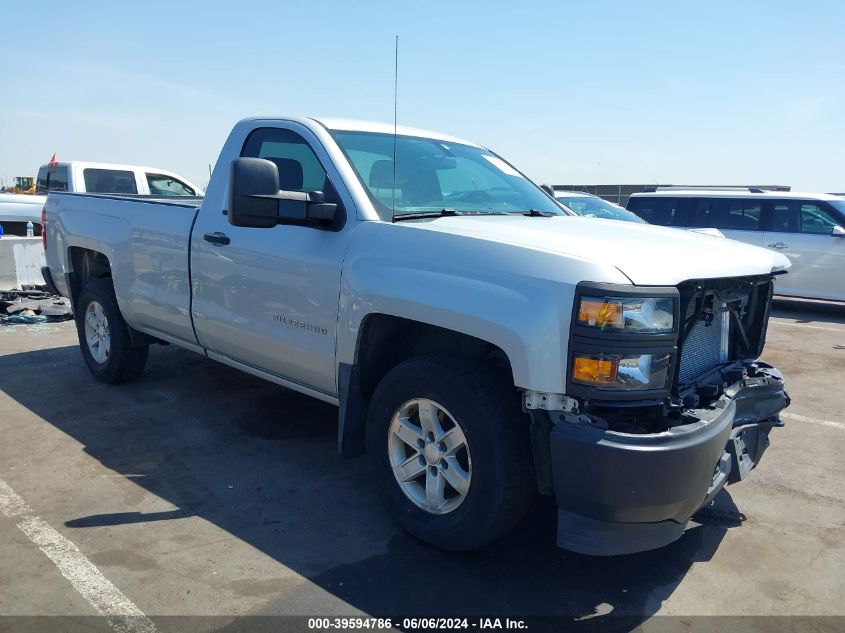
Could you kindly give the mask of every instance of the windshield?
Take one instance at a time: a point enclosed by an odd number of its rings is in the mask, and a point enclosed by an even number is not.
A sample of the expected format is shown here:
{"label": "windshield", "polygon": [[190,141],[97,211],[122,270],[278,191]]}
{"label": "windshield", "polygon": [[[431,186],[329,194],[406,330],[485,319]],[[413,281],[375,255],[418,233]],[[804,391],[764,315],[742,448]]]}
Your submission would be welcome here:
{"label": "windshield", "polygon": [[645,221],[633,213],[623,208],[596,197],[585,197],[577,196],[569,197],[565,196],[556,196],[557,200],[576,213],[581,216],[634,222],[641,223],[646,223]]}
{"label": "windshield", "polygon": [[523,213],[533,209],[541,212],[562,215],[567,214],[543,192],[506,162],[488,150],[462,144],[409,136],[396,136],[394,161],[394,135],[365,132],[334,131],[333,136],[349,160],[382,219],[387,220],[401,215],[424,212],[438,212],[447,209],[462,213]]}

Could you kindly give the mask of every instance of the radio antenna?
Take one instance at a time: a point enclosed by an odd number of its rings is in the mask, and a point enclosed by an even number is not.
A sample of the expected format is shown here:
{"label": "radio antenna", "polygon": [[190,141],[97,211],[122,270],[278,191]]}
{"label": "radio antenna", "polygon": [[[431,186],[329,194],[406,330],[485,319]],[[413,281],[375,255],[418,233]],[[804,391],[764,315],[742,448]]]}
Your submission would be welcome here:
{"label": "radio antenna", "polygon": [[394,89],[394,127],[393,150],[393,171],[392,204],[392,214],[391,221],[395,222],[396,175],[396,156],[397,134],[398,95],[398,54],[399,36],[396,34],[395,39]]}

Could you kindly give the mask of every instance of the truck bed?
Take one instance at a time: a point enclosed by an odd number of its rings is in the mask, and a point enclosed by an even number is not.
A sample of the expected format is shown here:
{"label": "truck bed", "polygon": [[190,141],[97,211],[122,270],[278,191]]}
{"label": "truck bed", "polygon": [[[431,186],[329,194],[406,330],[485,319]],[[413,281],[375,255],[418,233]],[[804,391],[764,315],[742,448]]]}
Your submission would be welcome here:
{"label": "truck bed", "polygon": [[[69,273],[79,264],[74,262],[74,249],[90,249],[104,254],[110,263],[118,303],[127,322],[137,330],[157,336],[160,332],[169,333],[171,338],[190,344],[196,344],[190,313],[189,247],[191,230],[202,201],[201,197],[164,197],[145,195],[51,192],[46,202],[48,242],[47,262],[51,269]],[[56,279],[54,274],[54,280],[61,291],[64,279]]]}

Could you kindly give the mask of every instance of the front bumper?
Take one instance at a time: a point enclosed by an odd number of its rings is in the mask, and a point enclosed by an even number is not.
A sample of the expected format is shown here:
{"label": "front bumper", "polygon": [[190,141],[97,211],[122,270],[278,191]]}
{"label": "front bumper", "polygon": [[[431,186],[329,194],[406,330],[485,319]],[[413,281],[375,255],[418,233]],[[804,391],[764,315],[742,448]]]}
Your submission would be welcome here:
{"label": "front bumper", "polygon": [[589,555],[618,555],[653,549],[671,543],[682,535],[692,514],[708,502],[727,484],[742,480],[759,461],[768,444],[768,434],[773,426],[782,426],[777,414],[789,404],[780,372],[762,363],[755,363],[751,376],[731,385],[714,405],[694,412],[699,422],[676,427],[662,433],[637,435],[614,432],[586,424],[558,423],[551,430],[550,445],[554,490],[558,506],[558,546]]}

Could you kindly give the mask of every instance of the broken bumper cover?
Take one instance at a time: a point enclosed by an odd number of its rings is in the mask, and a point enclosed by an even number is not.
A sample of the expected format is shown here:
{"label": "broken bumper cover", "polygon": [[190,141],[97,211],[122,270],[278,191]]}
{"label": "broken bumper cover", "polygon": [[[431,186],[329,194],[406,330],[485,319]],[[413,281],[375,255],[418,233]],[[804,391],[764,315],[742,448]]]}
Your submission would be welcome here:
{"label": "broken bumper cover", "polygon": [[753,365],[753,376],[732,384],[712,407],[692,412],[701,421],[673,428],[663,433],[638,435],[618,433],[585,424],[559,423],[552,429],[550,443],[554,488],[558,506],[558,546],[589,555],[617,555],[649,550],[669,544],[682,535],[692,514],[709,501],[727,484],[741,480],[759,461],[768,444],[768,434],[773,426],[782,426],[777,414],[790,403],[779,371],[761,363]]}

